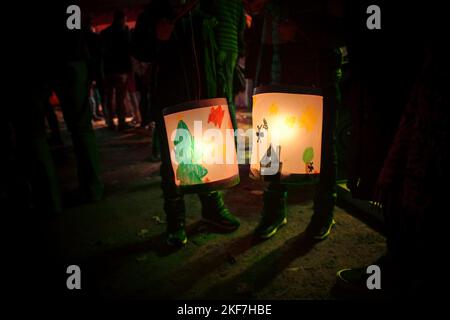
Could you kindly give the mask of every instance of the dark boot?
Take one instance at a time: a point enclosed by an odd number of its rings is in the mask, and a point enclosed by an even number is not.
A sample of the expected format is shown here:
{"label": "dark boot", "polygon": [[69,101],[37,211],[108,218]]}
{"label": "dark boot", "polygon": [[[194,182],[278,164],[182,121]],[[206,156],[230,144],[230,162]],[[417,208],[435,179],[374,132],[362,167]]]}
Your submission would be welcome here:
{"label": "dark boot", "polygon": [[333,227],[336,223],[333,217],[333,213],[336,200],[336,194],[326,193],[317,192],[314,198],[314,213],[308,226],[307,225],[306,234],[311,238],[318,241],[325,240],[329,235]]}
{"label": "dark boot", "polygon": [[184,246],[187,242],[187,238],[185,230],[185,205],[184,201],[182,197],[177,197],[175,198],[165,199],[164,208],[166,214],[167,220],[167,244],[173,246]]}
{"label": "dark boot", "polygon": [[212,192],[205,194],[199,194],[200,199],[202,204],[202,216],[204,221],[214,226],[227,231],[234,231],[239,228],[240,222],[225,206],[223,199],[222,194],[218,192]]}
{"label": "dark boot", "polygon": [[333,227],[336,223],[333,218],[333,214],[322,216],[315,213],[312,217],[310,222],[306,230],[306,234],[311,238],[318,241],[325,240],[330,234]]}
{"label": "dark boot", "polygon": [[255,230],[255,235],[260,238],[267,239],[273,236],[278,230],[281,227],[287,223],[286,212],[286,208],[287,192],[285,191],[266,190],[264,193],[264,204],[261,221]]}

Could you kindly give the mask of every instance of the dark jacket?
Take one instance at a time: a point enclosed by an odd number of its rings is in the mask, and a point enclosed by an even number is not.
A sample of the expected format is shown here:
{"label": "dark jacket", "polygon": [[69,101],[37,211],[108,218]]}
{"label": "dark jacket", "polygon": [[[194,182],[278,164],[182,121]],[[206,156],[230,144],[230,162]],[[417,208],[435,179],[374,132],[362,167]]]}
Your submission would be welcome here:
{"label": "dark jacket", "polygon": [[[205,60],[203,46],[202,24],[204,17],[198,6],[188,15],[177,21],[176,25],[171,37],[168,41],[160,41],[153,35],[154,60],[157,64],[159,69],[157,78],[155,104],[161,110],[166,107],[186,101],[207,97],[205,74],[204,71]],[[155,13],[152,17],[152,25],[155,25],[158,19],[173,19],[174,13],[168,3],[168,1],[161,0],[156,1],[157,5],[155,9]]]}
{"label": "dark jacket", "polygon": [[67,30],[66,21],[69,16],[66,12],[67,7],[72,4],[77,4],[79,1],[72,1],[62,0],[54,3],[33,3],[27,4],[27,9],[22,11],[21,22],[17,28],[12,48],[20,48],[18,57],[21,61],[20,66],[24,68],[24,75],[32,81],[40,80],[49,81],[57,77],[61,69],[61,66],[71,61],[87,60],[89,56],[82,30]]}
{"label": "dark jacket", "polygon": [[118,73],[128,73],[131,71],[130,48],[130,33],[128,27],[123,28],[120,26],[113,24],[101,32],[104,48],[104,68],[105,74]]}
{"label": "dark jacket", "polygon": [[144,62],[152,62],[154,58],[154,42],[150,41],[155,37],[154,23],[154,19],[153,15],[155,14],[153,8],[150,6],[141,13],[138,16],[135,27],[131,34],[131,55],[139,61]]}
{"label": "dark jacket", "polygon": [[[340,64],[340,57],[337,50],[342,44],[341,28],[338,20],[328,14],[326,5],[321,2],[312,2],[293,0],[274,0],[265,6],[263,27],[261,31],[262,45],[259,60],[260,70],[258,70],[258,79],[256,79],[259,84],[277,83],[292,85],[322,87],[329,87],[335,84],[335,73]],[[289,23],[295,27],[295,35],[293,41],[283,41],[279,31],[280,24]]]}

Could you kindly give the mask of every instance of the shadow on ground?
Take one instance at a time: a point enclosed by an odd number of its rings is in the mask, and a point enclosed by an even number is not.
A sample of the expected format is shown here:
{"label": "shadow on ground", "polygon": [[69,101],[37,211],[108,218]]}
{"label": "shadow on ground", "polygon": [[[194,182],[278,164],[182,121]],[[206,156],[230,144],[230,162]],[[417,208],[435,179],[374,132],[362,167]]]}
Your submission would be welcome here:
{"label": "shadow on ground", "polygon": [[[241,184],[225,192],[225,200],[229,207],[241,220],[241,228],[232,234],[221,234],[205,226],[200,220],[200,203],[195,195],[185,195],[189,243],[184,248],[171,251],[165,243],[164,234],[166,225],[160,188],[159,164],[146,161],[150,153],[150,136],[137,130],[121,134],[102,129],[98,124],[97,134],[101,155],[106,194],[105,199],[97,203],[80,205],[73,202],[55,222],[62,261],[68,264],[80,264],[83,273],[84,295],[91,297],[114,298],[150,298],[209,299],[230,298],[265,299],[332,299],[345,297],[334,289],[336,271],[341,268],[369,264],[385,251],[384,237],[342,209],[336,208],[335,216],[337,224],[328,240],[318,243],[314,243],[306,239],[303,232],[311,216],[313,187],[290,188],[288,204],[288,224],[279,231],[274,238],[263,242],[254,241],[253,231],[259,221],[262,204],[262,185],[248,178],[248,166],[241,166]],[[62,186],[66,195],[76,189],[76,174],[73,155],[69,152],[71,148],[68,141],[64,150],[68,152],[58,163]]]}

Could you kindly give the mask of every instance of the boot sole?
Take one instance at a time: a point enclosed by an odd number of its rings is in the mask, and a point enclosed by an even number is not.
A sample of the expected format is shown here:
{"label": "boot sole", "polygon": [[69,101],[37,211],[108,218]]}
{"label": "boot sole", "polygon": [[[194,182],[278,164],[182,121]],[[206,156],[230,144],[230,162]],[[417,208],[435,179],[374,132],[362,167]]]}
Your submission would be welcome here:
{"label": "boot sole", "polygon": [[180,242],[175,243],[170,241],[170,240],[167,239],[166,242],[166,244],[172,247],[182,247],[186,245],[188,241],[188,239],[186,238],[184,239]]}
{"label": "boot sole", "polygon": [[318,235],[311,237],[315,240],[325,240],[330,235],[331,231],[336,223],[337,222],[333,219],[326,232],[322,235]]}
{"label": "boot sole", "polygon": [[285,217],[281,223],[268,234],[260,235],[258,236],[263,239],[268,239],[272,237],[277,233],[280,228],[287,224],[287,218]]}

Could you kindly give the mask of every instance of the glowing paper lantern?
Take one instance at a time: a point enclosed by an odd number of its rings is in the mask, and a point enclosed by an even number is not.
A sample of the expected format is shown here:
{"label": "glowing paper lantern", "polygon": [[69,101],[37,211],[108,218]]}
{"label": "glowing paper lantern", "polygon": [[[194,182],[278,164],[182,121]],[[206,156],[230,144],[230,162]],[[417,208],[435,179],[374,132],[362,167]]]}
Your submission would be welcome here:
{"label": "glowing paper lantern", "polygon": [[183,193],[204,192],[231,187],[239,183],[239,173],[234,138],[234,132],[226,99],[221,98],[193,101],[163,109],[165,127],[170,153],[175,183]]}
{"label": "glowing paper lantern", "polygon": [[273,86],[255,88],[253,99],[253,131],[251,163],[251,177],[256,179],[271,180],[278,180],[286,182],[307,183],[316,182],[320,173],[323,113],[323,99],[319,90],[306,88]]}

